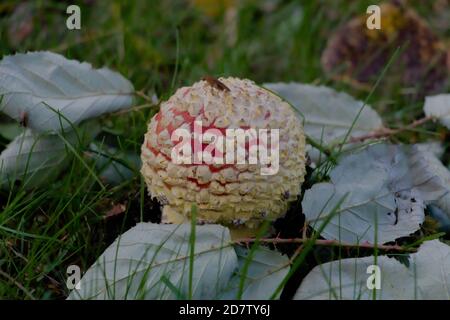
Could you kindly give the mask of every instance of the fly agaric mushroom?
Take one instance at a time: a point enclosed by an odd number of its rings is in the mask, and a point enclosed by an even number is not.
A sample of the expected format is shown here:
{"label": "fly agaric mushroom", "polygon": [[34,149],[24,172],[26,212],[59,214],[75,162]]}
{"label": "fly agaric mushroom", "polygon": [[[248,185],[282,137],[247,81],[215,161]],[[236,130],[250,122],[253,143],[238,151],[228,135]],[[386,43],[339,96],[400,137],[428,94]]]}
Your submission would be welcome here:
{"label": "fly agaric mushroom", "polygon": [[150,121],[142,148],[142,172],[151,196],[156,198],[163,205],[162,220],[167,223],[182,223],[189,220],[193,203],[197,206],[197,223],[218,223],[226,225],[235,233],[253,234],[264,220],[274,220],[285,214],[289,202],[297,199],[305,173],[305,139],[302,126],[291,106],[276,95],[251,81],[231,77],[216,79],[208,77],[190,86],[178,89],[174,95],[161,104],[160,110]]}

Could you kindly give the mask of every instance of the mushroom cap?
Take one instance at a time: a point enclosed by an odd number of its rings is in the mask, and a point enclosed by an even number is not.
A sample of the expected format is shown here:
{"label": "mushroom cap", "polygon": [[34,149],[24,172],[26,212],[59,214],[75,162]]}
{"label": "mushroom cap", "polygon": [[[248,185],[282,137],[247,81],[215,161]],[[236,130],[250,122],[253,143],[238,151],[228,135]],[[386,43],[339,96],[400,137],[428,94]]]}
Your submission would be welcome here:
{"label": "mushroom cap", "polygon": [[[163,205],[163,222],[174,223],[182,223],[190,219],[192,205],[197,204],[197,223],[218,223],[237,228],[256,228],[265,220],[273,220],[285,214],[289,201],[295,200],[300,192],[305,173],[305,139],[302,126],[292,107],[275,94],[257,85],[252,81],[229,77],[216,80],[201,80],[191,86],[178,89],[174,95],[160,105],[160,110],[150,121],[142,148],[142,173],[152,197],[156,197]],[[207,139],[208,131],[223,137],[223,149],[217,144],[212,144],[213,138]],[[193,152],[190,157],[183,158],[186,149],[179,148],[181,142]],[[180,132],[189,132],[189,143],[176,136]],[[257,162],[250,163],[250,157],[256,146],[258,153]],[[261,146],[266,147],[268,158],[261,157]],[[207,158],[207,151],[215,159]],[[244,140],[235,137],[244,134]],[[235,143],[227,146],[229,140]],[[232,136],[229,132],[234,132],[237,136]],[[263,140],[265,131],[267,140]],[[195,134],[200,130],[202,135]]]}

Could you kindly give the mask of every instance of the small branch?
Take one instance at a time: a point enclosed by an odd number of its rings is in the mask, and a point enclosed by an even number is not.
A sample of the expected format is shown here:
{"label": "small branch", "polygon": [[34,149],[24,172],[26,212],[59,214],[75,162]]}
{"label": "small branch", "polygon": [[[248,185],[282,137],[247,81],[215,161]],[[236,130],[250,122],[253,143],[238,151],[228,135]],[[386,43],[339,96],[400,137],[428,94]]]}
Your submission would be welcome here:
{"label": "small branch", "polygon": [[153,103],[146,103],[146,104],[135,106],[128,109],[121,110],[114,113],[111,114],[113,115],[119,115],[128,113],[138,111],[144,109],[151,108],[157,106]]}
{"label": "small branch", "polygon": [[[290,258],[290,259],[291,264],[302,251],[304,247],[304,246],[303,242],[295,251],[293,254]],[[304,225],[301,231],[302,233],[302,240],[306,241],[307,237],[307,233],[308,223],[306,220],[304,223]]]}
{"label": "small branch", "polygon": [[[16,251],[12,245],[10,243],[6,242],[6,245],[13,254],[24,261],[24,262],[28,264],[29,262],[29,260],[22,254]],[[62,287],[61,282],[60,284],[57,280],[50,276],[46,274],[42,275],[46,278],[56,286],[60,288]],[[41,267],[43,266],[38,266],[36,269],[37,272],[41,272],[43,268]],[[1,273],[1,269],[0,271]]]}
{"label": "small branch", "polygon": [[23,285],[18,282],[8,274],[7,273],[0,270],[0,275],[2,276],[14,284],[21,290],[32,300],[36,300],[36,299],[32,294],[31,292],[26,289]]}
{"label": "small branch", "polygon": [[377,139],[389,137],[393,135],[395,135],[405,131],[413,129],[424,124],[425,123],[430,121],[434,119],[433,117],[425,117],[414,121],[406,126],[395,129],[387,128],[383,128],[368,134],[357,137],[353,137],[349,139],[348,143],[362,142],[366,140],[373,139]]}
{"label": "small branch", "polygon": [[[397,245],[376,245],[368,243],[353,244],[340,242],[336,240],[324,240],[320,239],[315,241],[314,245],[325,246],[338,246],[350,248],[361,248],[374,249],[376,248],[380,250],[390,251],[411,252],[416,252],[416,248],[404,247]],[[285,243],[298,243],[302,244],[309,241],[312,241],[312,239],[298,238],[285,239],[275,238],[263,238],[258,240],[262,243],[270,243],[274,244]],[[237,244],[248,243],[255,242],[257,239],[247,238],[239,239],[233,241]]]}
{"label": "small branch", "polygon": [[140,105],[132,107],[128,109],[121,110],[114,113],[111,114],[113,115],[119,115],[137,111],[144,109],[155,107],[159,105],[159,101],[154,101],[156,100],[151,97],[147,95],[141,90],[139,91],[135,91],[135,95],[140,97],[146,101],[147,103]]}
{"label": "small branch", "polygon": [[302,229],[302,239],[307,239],[307,233],[308,223],[305,219],[304,225]]}
{"label": "small branch", "polygon": [[292,255],[289,260],[291,264],[292,262],[293,264],[293,262],[302,251],[304,248],[304,244],[301,244],[296,250],[293,255]]}
{"label": "small branch", "polygon": [[155,104],[155,103],[154,99],[153,99],[147,95],[142,91],[136,91],[135,94],[140,97],[147,101],[148,102]]}

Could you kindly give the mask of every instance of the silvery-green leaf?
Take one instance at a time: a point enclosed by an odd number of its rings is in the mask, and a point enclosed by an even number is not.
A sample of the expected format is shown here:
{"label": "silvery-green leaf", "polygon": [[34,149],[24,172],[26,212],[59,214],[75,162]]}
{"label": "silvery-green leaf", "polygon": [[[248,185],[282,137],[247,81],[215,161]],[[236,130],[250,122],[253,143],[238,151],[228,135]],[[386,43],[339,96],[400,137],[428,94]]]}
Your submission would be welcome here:
{"label": "silvery-green leaf", "polygon": [[307,155],[310,160],[310,166],[314,169],[317,165],[319,163],[323,160],[327,158],[327,156],[321,152],[321,151],[316,148],[312,147],[310,144],[306,144],[305,149],[305,151]]}
{"label": "silvery-green leaf", "polygon": [[[17,180],[21,180],[27,188],[35,187],[46,183],[59,174],[66,164],[70,152],[66,147],[65,143],[59,136],[55,135],[41,134],[35,133],[28,129],[22,134],[16,137],[6,148],[0,155],[0,187],[5,188],[9,188],[12,183]],[[70,134],[69,140],[74,142],[74,136]]]}
{"label": "silvery-green leaf", "polygon": [[438,207],[450,218],[450,172],[435,155],[430,152],[425,152],[415,146],[411,148],[409,159],[411,168],[411,172],[410,176],[417,189],[421,194],[421,198],[428,204],[432,204]]}
{"label": "silvery-green leaf", "polygon": [[40,132],[67,130],[71,129],[71,124],[77,124],[84,120],[97,117],[102,114],[111,112],[130,107],[132,103],[134,90],[132,84],[121,75],[106,68],[94,69],[90,64],[67,59],[61,55],[49,52],[31,52],[24,54],[18,54],[4,57],[0,64],[0,111],[19,121],[25,114],[28,120],[28,127]]}
{"label": "silvery-green leaf", "polygon": [[424,111],[425,115],[433,117],[437,119],[445,126],[450,129],[450,94],[441,94],[433,96],[428,96],[425,98]]}
{"label": "silvery-green leaf", "polygon": [[[140,223],[116,239],[87,271],[80,281],[80,289],[74,289],[68,299],[174,299],[178,297],[187,297],[189,284],[190,238],[191,224],[172,225],[166,224]],[[229,230],[219,225],[203,225],[196,228],[195,250],[192,286],[193,290],[192,297],[196,299],[209,299],[216,296],[227,284],[233,272],[237,267],[237,256],[230,242]]]}
{"label": "silvery-green leaf", "polygon": [[[375,291],[376,299],[382,300],[427,299],[450,300],[450,247],[438,240],[425,241],[416,253],[410,255],[409,268],[395,259],[384,256],[378,256],[375,264],[375,256],[337,260],[316,266],[306,277],[302,282],[294,297],[297,301],[310,299],[319,300],[339,299],[364,300],[372,300]],[[373,280],[376,271],[367,268],[373,265],[378,266],[380,270],[380,290],[370,289],[367,284],[372,285],[377,284]]]}
{"label": "silvery-green leaf", "polygon": [[[277,94],[292,104],[293,106],[304,118],[300,117],[304,122],[305,133],[317,142],[326,145],[342,142],[357,116],[363,106],[362,102],[356,100],[348,94],[342,92],[338,92],[330,88],[323,86],[318,86],[296,83],[266,83],[263,86]],[[350,137],[355,136],[360,136],[382,128],[382,121],[380,117],[370,106],[366,105],[359,116],[353,127]]]}
{"label": "silvery-green leaf", "polygon": [[[249,265],[245,279],[244,286],[244,290],[241,298],[244,300],[266,300],[270,298],[289,271],[289,259],[277,252],[260,246],[256,250]],[[240,282],[243,276],[243,267],[247,260],[250,250],[240,247],[235,247],[239,263],[239,270],[233,275],[227,288],[220,296],[221,299],[236,299],[238,296]]]}
{"label": "silvery-green leaf", "polygon": [[447,195],[443,197],[436,202],[437,206],[438,206],[446,213],[449,218],[450,216],[450,194],[447,194]]}
{"label": "silvery-green leaf", "polygon": [[24,129],[25,128],[21,127],[18,123],[0,123],[0,135],[6,139],[11,141],[12,140],[22,133],[23,133]]}
{"label": "silvery-green leaf", "polygon": [[[410,180],[408,155],[404,148],[400,146],[384,144],[374,144],[354,154],[350,154],[341,159],[339,163],[330,173],[331,182],[315,184],[311,189],[306,191],[302,204],[304,213],[314,229],[318,230],[328,216],[332,218],[320,234],[327,239],[335,239],[354,244],[365,242],[382,244],[410,234],[418,230],[424,219],[424,205],[419,193]],[[341,204],[337,210],[333,210],[339,203]]]}
{"label": "silvery-green leaf", "polygon": [[446,213],[449,218],[450,216],[450,194],[446,194],[446,195],[442,197],[438,200],[436,202],[432,202],[434,203]]}
{"label": "silvery-green leaf", "polygon": [[444,151],[444,146],[438,141],[427,141],[429,142],[424,142],[415,144],[415,145],[420,151],[424,152],[428,152],[432,153],[435,157],[440,158],[443,156],[445,149]]}
{"label": "silvery-green leaf", "polygon": [[430,152],[424,152],[415,146],[411,148],[409,159],[411,168],[411,172],[410,176],[416,188],[421,194],[421,198],[426,201],[427,204],[435,204],[447,213],[450,218],[450,172],[435,155]]}
{"label": "silvery-green leaf", "polygon": [[100,172],[99,176],[104,181],[113,185],[117,185],[131,178],[139,171],[141,164],[141,160],[139,155],[130,152],[126,152],[110,147],[93,143],[91,142],[89,156],[95,160],[96,169]]}

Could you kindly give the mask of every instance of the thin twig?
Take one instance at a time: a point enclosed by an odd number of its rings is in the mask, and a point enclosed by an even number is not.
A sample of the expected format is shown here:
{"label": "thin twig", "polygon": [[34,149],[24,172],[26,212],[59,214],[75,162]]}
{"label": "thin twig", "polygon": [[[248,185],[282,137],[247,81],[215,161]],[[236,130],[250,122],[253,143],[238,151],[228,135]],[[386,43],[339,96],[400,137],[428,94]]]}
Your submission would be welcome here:
{"label": "thin twig", "polygon": [[292,263],[302,251],[304,247],[304,246],[302,243],[295,251],[293,255],[292,255],[289,260],[291,264]]}
{"label": "thin twig", "polygon": [[[314,244],[322,246],[338,246],[350,248],[365,248],[372,249],[376,248],[380,250],[390,251],[413,252],[418,251],[414,248],[404,247],[397,245],[377,245],[368,243],[352,244],[348,243],[340,242],[336,240],[326,240],[318,239],[320,240],[315,240]],[[271,238],[263,238],[258,240],[262,243],[305,243],[313,240],[308,238],[293,238],[289,239]],[[243,238],[232,241],[238,244],[255,242],[255,239],[249,238]]]}
{"label": "thin twig", "polygon": [[[24,262],[28,264],[29,262],[29,260],[22,254],[14,249],[14,248],[11,244],[7,243],[6,244],[6,245],[12,252],[15,255],[19,258],[23,260]],[[46,274],[42,275],[55,285],[59,287],[62,287],[60,283],[57,280],[50,276]],[[41,272],[43,267],[39,266],[36,269],[37,272]]]}
{"label": "thin twig", "polygon": [[121,110],[111,114],[114,115],[118,115],[125,114],[131,112],[139,111],[140,110],[149,108],[157,106],[153,103],[147,103],[145,104],[144,104],[132,107],[128,109]]}
{"label": "thin twig", "polygon": [[389,137],[400,133],[409,130],[413,129],[424,124],[425,123],[430,121],[435,118],[428,116],[423,118],[416,120],[409,124],[405,126],[398,128],[394,129],[388,128],[384,128],[380,129],[368,134],[357,137],[353,137],[349,139],[349,143],[362,142],[371,139],[377,139]]}
{"label": "thin twig", "polygon": [[[302,251],[304,247],[304,246],[302,243],[295,251],[291,257],[290,258],[290,259],[291,264]],[[307,232],[308,222],[306,221],[305,220],[304,225],[301,231],[302,233],[302,238],[305,242],[307,238]]]}
{"label": "thin twig", "polygon": [[307,239],[307,232],[308,222],[306,221],[305,220],[304,225],[302,231],[302,239]]}
{"label": "thin twig", "polygon": [[27,295],[30,299],[35,300],[37,299],[31,294],[31,292],[26,289],[23,285],[18,282],[8,274],[5,272],[1,270],[0,271],[0,275],[4,277],[8,280],[13,283]]}
{"label": "thin twig", "polygon": [[159,102],[153,99],[147,95],[141,90],[137,91],[135,91],[135,95],[140,97],[149,103],[147,103],[140,105],[132,107],[128,109],[121,110],[114,113],[112,114],[115,115],[119,115],[137,111],[148,108],[150,108],[158,106]]}
{"label": "thin twig", "polygon": [[140,91],[136,91],[135,94],[140,97],[147,101],[148,102],[155,104],[155,103],[154,99],[153,99],[147,95],[141,90]]}

